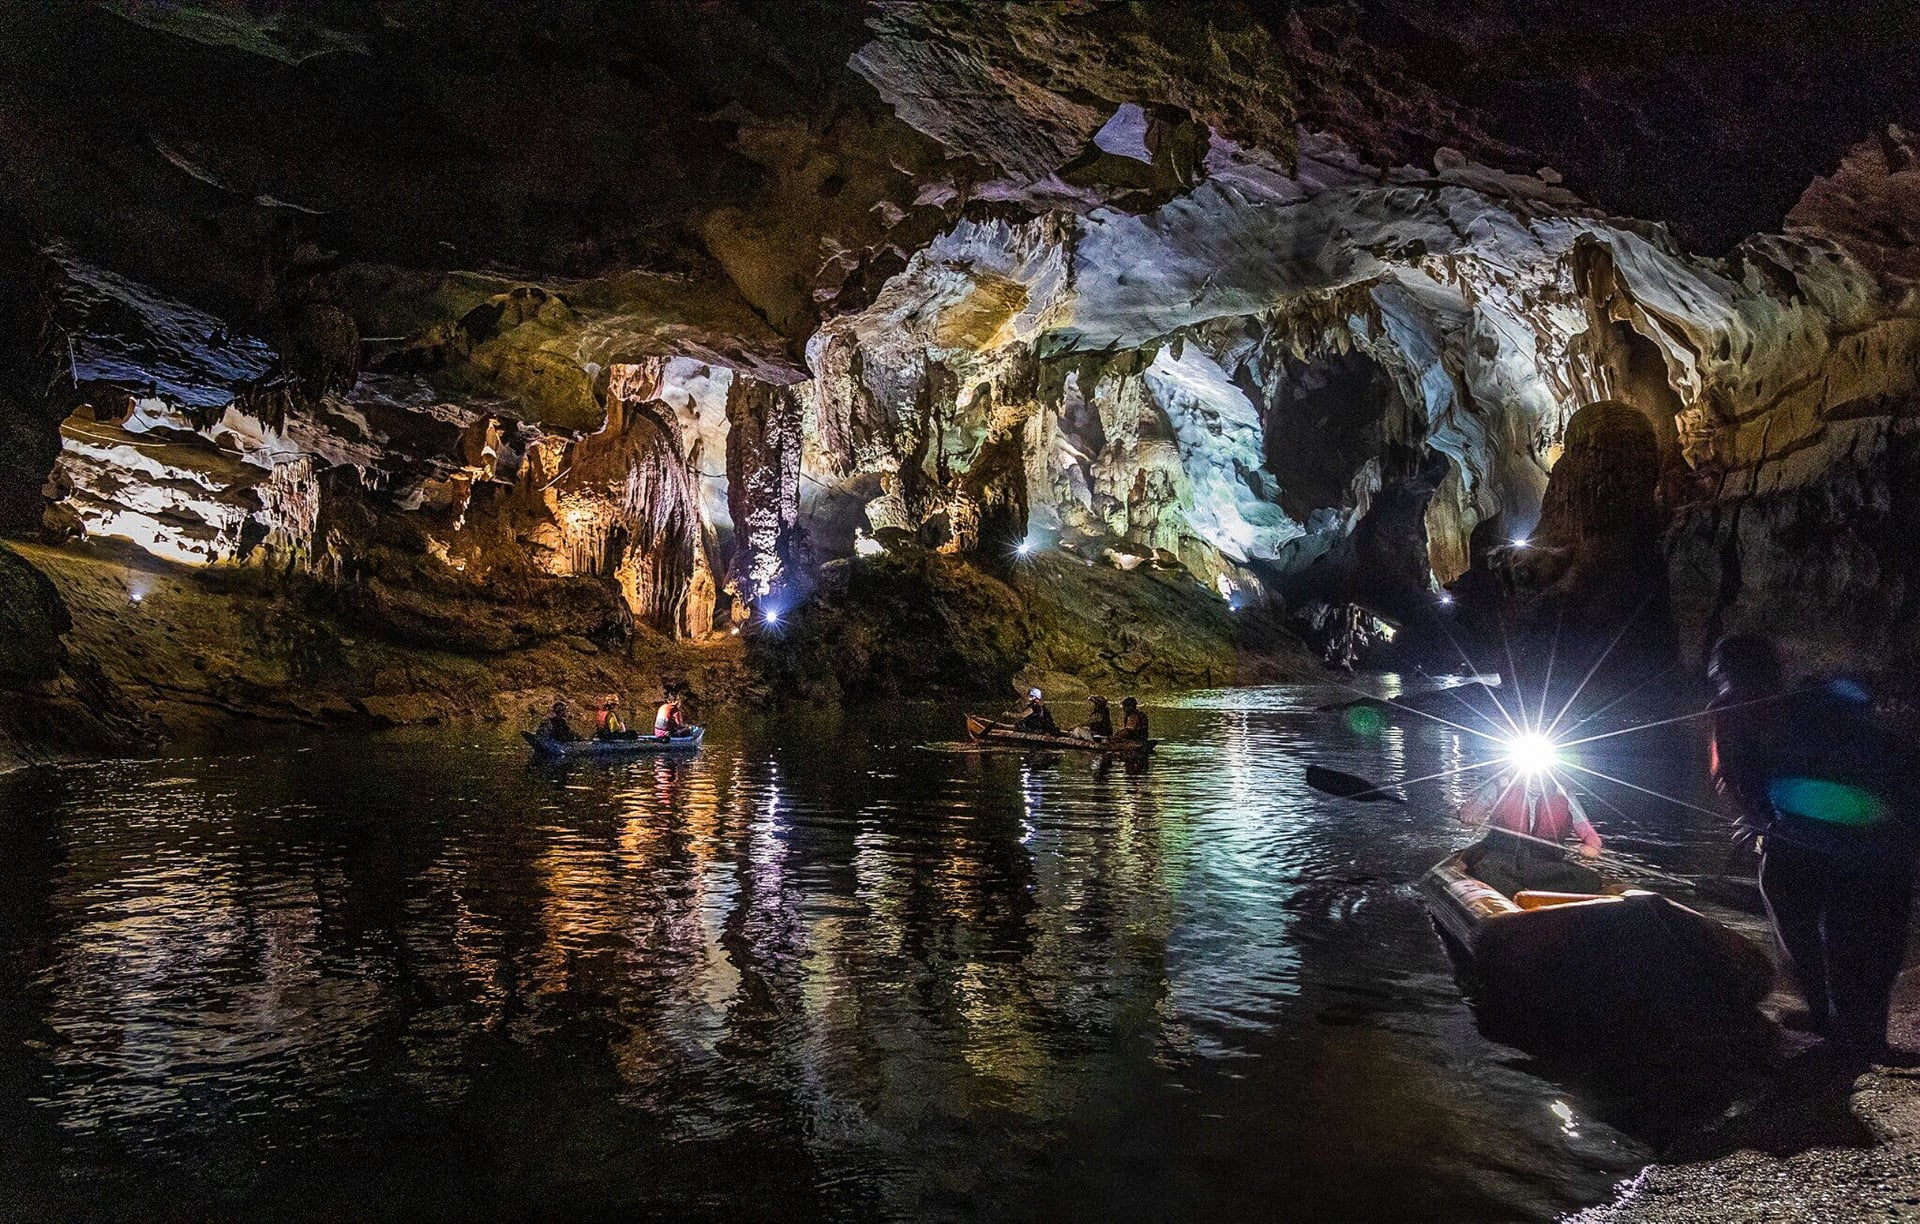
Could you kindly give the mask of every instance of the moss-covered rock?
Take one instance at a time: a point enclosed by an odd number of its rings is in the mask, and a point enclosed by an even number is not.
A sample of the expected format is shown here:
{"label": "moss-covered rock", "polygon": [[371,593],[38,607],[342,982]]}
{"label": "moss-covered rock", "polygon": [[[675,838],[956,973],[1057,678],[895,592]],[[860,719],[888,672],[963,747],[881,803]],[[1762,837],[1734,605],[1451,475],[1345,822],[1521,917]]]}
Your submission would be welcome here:
{"label": "moss-covered rock", "polygon": [[820,584],[806,604],[774,626],[755,623],[750,659],[775,694],[815,700],[859,696],[915,697],[1001,694],[1032,683],[1065,697],[1095,689],[1131,691],[1253,682],[1309,675],[1314,666],[1297,641],[1264,615],[1236,613],[1183,571],[1120,570],[1055,554],[997,575],[976,562],[929,551],[913,551],[832,562],[822,569]]}
{"label": "moss-covered rock", "polygon": [[965,561],[931,552],[912,551],[903,555],[835,561],[824,567],[812,599],[780,625],[754,624],[750,658],[774,695],[816,700],[868,696],[910,697],[1005,690],[1032,651],[1022,601],[1010,586]]}

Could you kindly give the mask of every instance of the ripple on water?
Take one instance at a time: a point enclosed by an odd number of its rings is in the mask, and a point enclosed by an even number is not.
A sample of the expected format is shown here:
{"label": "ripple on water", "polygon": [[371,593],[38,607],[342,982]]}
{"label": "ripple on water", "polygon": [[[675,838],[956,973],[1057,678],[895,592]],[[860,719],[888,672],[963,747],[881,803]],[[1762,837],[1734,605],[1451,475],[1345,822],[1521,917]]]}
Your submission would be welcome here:
{"label": "ripple on water", "polygon": [[[0,873],[20,920],[0,932],[0,962],[32,969],[0,977],[0,1021],[35,1035],[0,1054],[0,1119],[31,1163],[0,1163],[0,1177],[90,1214],[131,1214],[158,1185],[212,1212],[541,1214],[564,1202],[607,1215],[676,1205],[697,1215],[1049,1216],[1070,1196],[1076,1211],[1125,1217],[1281,1210],[1324,1218],[1401,1211],[1435,1219],[1540,1218],[1594,1197],[1641,1155],[1635,1143],[1581,1113],[1575,1135],[1550,1105],[1566,1096],[1477,1038],[1409,881],[1454,844],[1459,777],[1422,785],[1407,808],[1331,802],[1303,785],[1307,758],[1374,777],[1434,774],[1469,762],[1476,747],[1432,721],[1396,719],[1370,738],[1321,711],[1354,690],[1315,686],[1195,693],[1151,708],[1162,746],[1146,764],[1068,754],[957,750],[958,711],[923,708],[861,722],[805,715],[718,728],[697,758],[529,766],[514,744],[404,735],[189,760],[114,763],[1,781],[17,818]],[[1692,817],[1618,817],[1633,852],[1661,860],[1711,844]],[[499,1174],[480,1185],[449,1180],[478,1160]],[[94,1191],[74,1190],[79,1169],[114,1171]],[[65,1138],[31,1148],[38,1126]]]}

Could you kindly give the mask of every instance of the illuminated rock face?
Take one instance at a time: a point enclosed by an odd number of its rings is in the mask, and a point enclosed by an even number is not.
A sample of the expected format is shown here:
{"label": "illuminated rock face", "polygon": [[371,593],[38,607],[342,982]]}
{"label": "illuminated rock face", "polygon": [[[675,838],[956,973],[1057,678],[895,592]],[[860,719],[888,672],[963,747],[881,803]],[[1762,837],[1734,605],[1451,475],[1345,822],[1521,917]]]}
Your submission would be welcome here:
{"label": "illuminated rock face", "polygon": [[[1407,618],[1511,539],[1563,531],[1543,497],[1577,411],[1610,400],[1645,420],[1676,615],[1691,636],[1768,621],[1780,596],[1809,640],[1841,640],[1853,618],[1906,624],[1910,570],[1901,553],[1920,342],[1911,307],[1920,219],[1920,148],[1899,128],[1864,143],[1808,191],[1777,233],[1702,257],[1659,226],[1606,214],[1507,140],[1547,121],[1469,112],[1328,10],[1272,18],[1241,6],[883,4],[867,15],[661,6],[661,43],[614,67],[688,88],[630,91],[623,77],[551,91],[504,27],[459,32],[486,72],[436,66],[407,112],[431,131],[369,131],[364,144],[309,123],[292,150],[231,129],[228,112],[293,116],[330,105],[309,58],[343,75],[454,36],[423,11],[290,50],[271,28],[90,14],[104,38],[92,74],[140,63],[145,37],[180,38],[161,74],[239,54],[306,67],[237,79],[230,107],[183,102],[130,148],[119,123],[83,122],[110,173],[30,134],[59,117],[67,80],[0,47],[28,103],[0,143],[25,168],[22,209],[71,223],[0,247],[7,266],[46,265],[52,341],[18,346],[56,370],[52,524],[72,534],[125,539],[165,559],[307,571],[325,583],[443,584],[478,591],[594,583],[639,624],[694,639],[807,598],[831,563],[925,550],[994,568],[1042,550],[1143,579],[1174,574],[1221,605],[1348,603]],[[6,417],[31,443],[0,456],[1,507],[33,506],[53,438],[29,413]],[[784,48],[806,20],[842,72],[798,82]],[[537,33],[575,49],[621,45],[584,16]],[[1471,42],[1508,28],[1498,5],[1477,22],[1423,37]],[[1603,478],[1616,440],[1644,437],[1622,426],[1581,441]],[[1527,580],[1564,593],[1592,576],[1577,566]],[[100,114],[138,113],[103,74]]]}
{"label": "illuminated rock face", "polygon": [[[810,567],[893,533],[961,554],[1030,541],[1128,569],[1146,560],[1183,567],[1210,590],[1362,599],[1393,613],[1464,571],[1480,523],[1517,537],[1531,531],[1568,416],[1583,402],[1617,398],[1643,412],[1659,445],[1663,497],[1690,508],[1675,564],[1689,567],[1713,505],[1782,492],[1821,478],[1837,453],[1883,445],[1899,402],[1915,391],[1918,327],[1889,307],[1900,264],[1873,271],[1839,240],[1810,229],[1746,244],[1727,261],[1698,260],[1643,232],[1580,213],[1553,187],[1453,163],[1429,177],[1348,178],[1303,196],[1298,179],[1241,165],[1234,185],[1211,181],[1151,211],[961,223],[934,239],[861,311],[831,320],[808,345],[809,376],[797,382],[690,356],[571,366],[581,349],[575,308],[551,295],[498,294],[450,334],[465,353],[522,338],[481,363],[498,401],[443,399],[447,379],[408,378],[378,364],[314,398],[272,382],[278,354],[215,318],[85,264],[67,263],[75,391],[96,401],[68,422],[57,480],[64,506],[88,534],[123,537],[169,560],[302,563],[315,552],[319,470],[348,468],[397,510],[429,517],[436,557],[474,576],[524,560],[547,574],[614,581],[637,619],[693,637],[751,605],[807,586]],[[506,504],[520,558],[465,530],[474,497]],[[1683,580],[1702,623],[1736,596]],[[1887,178],[1884,160],[1848,171],[1865,185]],[[1321,138],[1304,155],[1342,162]],[[463,357],[454,384],[478,377]]]}

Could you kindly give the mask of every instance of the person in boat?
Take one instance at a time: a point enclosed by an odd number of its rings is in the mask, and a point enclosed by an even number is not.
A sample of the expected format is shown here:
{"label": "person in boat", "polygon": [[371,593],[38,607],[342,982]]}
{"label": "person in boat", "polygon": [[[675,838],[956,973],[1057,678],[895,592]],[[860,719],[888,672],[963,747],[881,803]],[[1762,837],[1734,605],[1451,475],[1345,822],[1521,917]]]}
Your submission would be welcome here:
{"label": "person in boat", "polygon": [[1027,695],[1027,706],[1015,725],[1016,729],[1023,732],[1054,735],[1060,735],[1060,730],[1045,702],[1042,691],[1037,688],[1030,688]]}
{"label": "person in boat", "polygon": [[1714,689],[1710,771],[1716,790],[1730,802],[1736,817],[1735,841],[1755,844],[1759,853],[1759,885],[1774,931],[1808,1007],[1807,1027],[1836,1044],[1868,1051],[1884,1050],[1891,992],[1905,951],[1920,844],[1914,762],[1908,749],[1874,715],[1869,693],[1854,681],[1831,681],[1788,690],[1778,652],[1770,641],[1747,634],[1722,638],[1710,653],[1708,675]]}
{"label": "person in boat", "polygon": [[675,695],[669,694],[666,699],[657,709],[654,724],[654,738],[665,739],[682,736],[690,732],[691,728],[684,720],[680,699]]}
{"label": "person in boat", "polygon": [[568,705],[563,699],[553,703],[549,716],[538,727],[536,733],[540,738],[559,743],[567,743],[576,742],[579,738],[567,721]]}
{"label": "person in boat", "polygon": [[1110,739],[1114,732],[1108,701],[1104,696],[1094,695],[1089,698],[1091,712],[1088,721],[1075,729],[1073,733],[1078,738],[1092,740]]}
{"label": "person in boat", "polygon": [[618,712],[618,697],[610,694],[598,706],[596,712],[596,725],[594,736],[595,740],[616,740],[637,738],[636,733],[628,729],[620,718]]}
{"label": "person in boat", "polygon": [[1150,729],[1147,716],[1134,697],[1128,696],[1122,700],[1122,725],[1112,738],[1118,743],[1145,744],[1150,738]]}
{"label": "person in boat", "polygon": [[1548,769],[1514,768],[1489,779],[1459,810],[1462,825],[1486,828],[1487,834],[1464,853],[1465,864],[1477,877],[1510,896],[1525,889],[1583,893],[1597,891],[1601,881],[1595,872],[1565,862],[1563,846],[1577,840],[1582,858],[1595,859],[1602,854],[1603,842],[1580,803]]}

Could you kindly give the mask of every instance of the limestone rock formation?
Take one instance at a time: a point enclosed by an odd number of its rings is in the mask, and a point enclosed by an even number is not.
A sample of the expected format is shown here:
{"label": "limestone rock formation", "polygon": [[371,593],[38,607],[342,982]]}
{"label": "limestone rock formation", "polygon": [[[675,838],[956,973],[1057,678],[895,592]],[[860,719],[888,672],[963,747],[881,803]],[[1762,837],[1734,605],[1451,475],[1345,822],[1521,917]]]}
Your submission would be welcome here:
{"label": "limestone rock formation", "polygon": [[[471,22],[436,6],[72,3],[25,13],[0,51],[12,118],[1,130],[0,523],[84,550],[118,542],[205,573],[247,572],[297,615],[490,660],[576,641],[681,671],[728,653],[799,691],[851,691],[863,659],[876,692],[1046,677],[1186,683],[1248,674],[1252,657],[1300,652],[1285,628],[1422,623],[1450,584],[1606,637],[1623,594],[1666,601],[1683,652],[1727,626],[1776,625],[1817,656],[1871,640],[1889,663],[1915,661],[1905,530],[1920,354],[1912,65],[1884,56],[1845,100],[1786,105],[1855,25],[1746,27],[1729,4],[1676,14],[1633,0],[1601,25],[1498,0],[1474,0],[1443,26],[1416,5],[886,3],[655,4],[642,38],[613,9],[511,2]],[[1805,60],[1756,46],[1752,80],[1657,36],[1671,27],[1704,37],[1804,36]],[[1634,171],[1751,148],[1794,121],[1793,155],[1679,186]],[[1654,129],[1608,120],[1644,103],[1662,114]],[[1582,54],[1618,73],[1573,73]]]}

